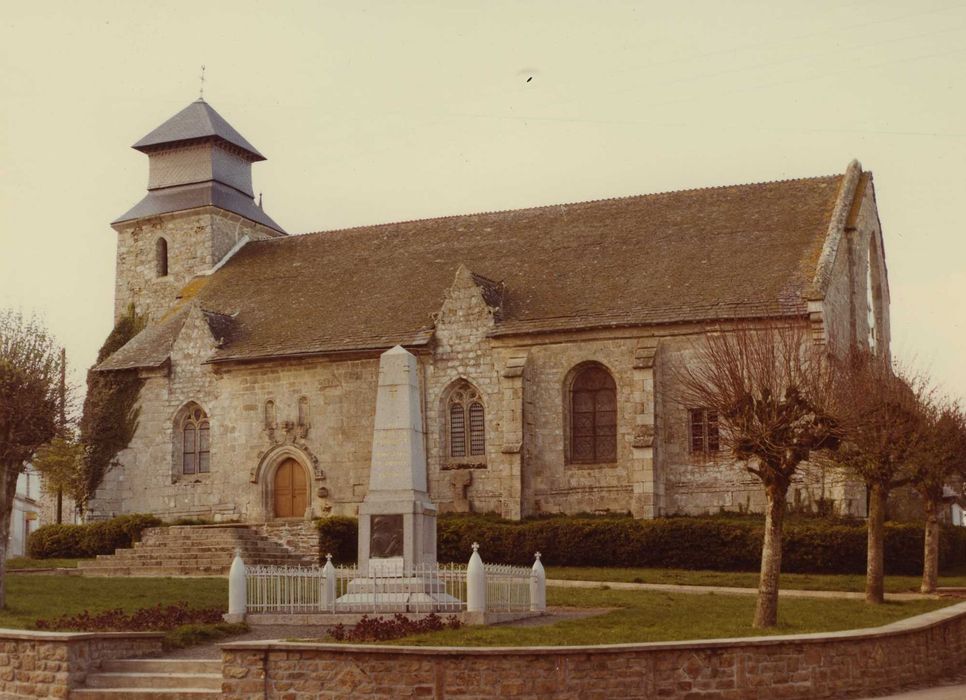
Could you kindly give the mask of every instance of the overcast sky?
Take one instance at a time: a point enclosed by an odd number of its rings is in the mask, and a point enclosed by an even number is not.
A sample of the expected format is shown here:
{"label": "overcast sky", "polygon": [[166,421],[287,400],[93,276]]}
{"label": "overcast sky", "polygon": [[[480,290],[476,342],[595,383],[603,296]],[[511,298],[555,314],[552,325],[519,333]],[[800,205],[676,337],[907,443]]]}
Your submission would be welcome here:
{"label": "overcast sky", "polygon": [[927,372],[952,395],[966,398],[966,287],[963,203],[966,191],[966,4],[963,0],[746,2],[482,2],[202,2],[37,2],[4,2],[0,38],[0,306],[39,313],[64,345],[79,382],[112,324],[115,236],[108,224],[144,196],[148,159],[128,146],[198,97],[201,64],[206,66],[205,99],[269,159],[254,166],[254,180],[267,212],[291,233],[410,219],[700,187],[840,173],[853,157],[874,173],[892,296],[893,351]]}

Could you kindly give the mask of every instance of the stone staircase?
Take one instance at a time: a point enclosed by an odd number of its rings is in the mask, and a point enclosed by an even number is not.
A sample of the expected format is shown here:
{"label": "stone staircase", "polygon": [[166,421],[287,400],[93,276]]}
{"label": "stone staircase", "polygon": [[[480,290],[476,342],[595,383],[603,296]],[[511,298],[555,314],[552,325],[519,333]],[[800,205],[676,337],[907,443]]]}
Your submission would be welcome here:
{"label": "stone staircase", "polygon": [[88,674],[84,687],[71,690],[69,696],[70,700],[108,700],[122,698],[134,700],[196,700],[221,698],[222,662],[217,660],[158,659],[106,660],[99,672]]}
{"label": "stone staircase", "polygon": [[96,559],[79,563],[78,567],[84,576],[222,576],[228,573],[236,548],[240,548],[246,564],[301,566],[318,565],[317,559],[298,553],[267,536],[262,528],[240,524],[175,526],[149,528],[144,531],[142,540],[129,549],[119,549],[112,555],[98,555]]}

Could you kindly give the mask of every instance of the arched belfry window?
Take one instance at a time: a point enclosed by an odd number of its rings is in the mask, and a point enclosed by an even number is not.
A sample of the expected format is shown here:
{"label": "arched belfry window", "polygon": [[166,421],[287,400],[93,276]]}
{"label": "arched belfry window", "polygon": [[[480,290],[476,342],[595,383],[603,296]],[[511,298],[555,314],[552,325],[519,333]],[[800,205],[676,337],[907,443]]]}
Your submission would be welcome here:
{"label": "arched belfry window", "polygon": [[616,422],[617,417],[616,384],[610,373],[603,367],[597,364],[589,364],[578,369],[571,382],[569,392],[570,426],[570,449],[569,454],[571,463],[607,463],[616,462],[617,448]]}
{"label": "arched belfry window", "polygon": [[461,381],[449,392],[446,402],[447,430],[447,456],[450,461],[460,461],[481,462],[485,459],[486,449],[485,426],[485,410],[479,391],[466,381]]}
{"label": "arched belfry window", "polygon": [[166,239],[162,237],[157,239],[156,244],[156,275],[159,277],[168,276],[168,245]]}
{"label": "arched belfry window", "polygon": [[200,406],[193,405],[184,413],[179,426],[182,446],[181,457],[181,472],[187,475],[191,474],[206,473],[210,472],[210,429],[208,417]]}

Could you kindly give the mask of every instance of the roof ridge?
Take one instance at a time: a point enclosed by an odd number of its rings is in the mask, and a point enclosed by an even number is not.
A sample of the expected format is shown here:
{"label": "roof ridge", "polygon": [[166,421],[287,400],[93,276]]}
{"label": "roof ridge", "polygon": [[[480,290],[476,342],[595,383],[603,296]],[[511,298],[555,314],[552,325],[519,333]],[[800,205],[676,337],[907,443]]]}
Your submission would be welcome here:
{"label": "roof ridge", "polygon": [[[476,216],[533,212],[560,207],[585,205],[606,202],[615,202],[652,197],[744,187],[749,187],[829,179],[843,176],[842,172],[825,175],[783,179],[679,189],[656,192],[555,203],[508,209],[485,210],[458,214],[452,214],[391,221],[374,224],[365,224],[332,229],[318,230],[288,236],[288,240],[334,233],[342,233],[418,223],[432,222]],[[279,238],[268,241],[257,241],[257,243],[266,243],[283,239]]]}

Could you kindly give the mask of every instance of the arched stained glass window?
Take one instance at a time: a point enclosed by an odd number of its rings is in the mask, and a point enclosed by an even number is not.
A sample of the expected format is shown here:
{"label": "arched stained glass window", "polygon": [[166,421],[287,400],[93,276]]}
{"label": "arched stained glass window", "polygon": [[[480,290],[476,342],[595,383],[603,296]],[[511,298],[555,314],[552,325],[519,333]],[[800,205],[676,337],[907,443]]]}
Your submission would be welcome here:
{"label": "arched stained glass window", "polygon": [[210,430],[208,418],[204,411],[199,407],[195,406],[185,414],[181,422],[182,440],[182,474],[206,473],[210,472]]}
{"label": "arched stained glass window", "polygon": [[570,462],[575,463],[608,463],[616,461],[617,455],[616,425],[617,421],[616,384],[608,371],[599,365],[589,365],[579,370],[573,381],[570,391]]}
{"label": "arched stained glass window", "polygon": [[467,382],[461,382],[449,395],[447,406],[448,424],[447,428],[448,446],[448,458],[453,459],[471,458],[482,459],[486,453],[485,426],[485,411],[479,392]]}

